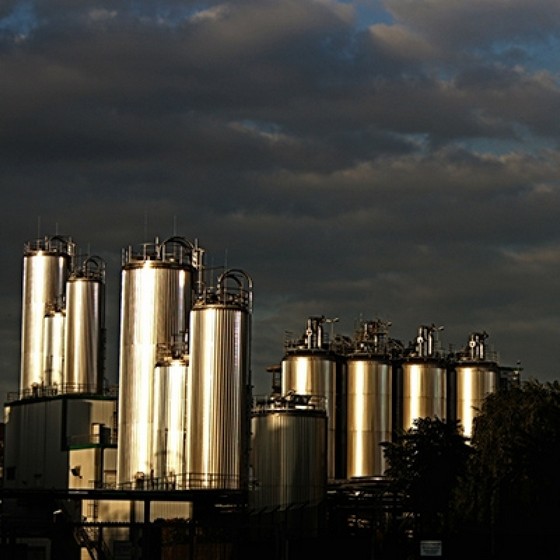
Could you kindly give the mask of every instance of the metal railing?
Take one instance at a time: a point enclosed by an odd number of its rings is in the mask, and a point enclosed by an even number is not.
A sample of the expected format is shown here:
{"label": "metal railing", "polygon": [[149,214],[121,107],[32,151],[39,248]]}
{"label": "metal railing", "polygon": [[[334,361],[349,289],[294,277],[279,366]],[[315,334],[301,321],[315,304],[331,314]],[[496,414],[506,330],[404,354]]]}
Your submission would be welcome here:
{"label": "metal railing", "polygon": [[189,473],[171,474],[160,477],[149,476],[139,472],[138,475],[134,480],[118,484],[114,483],[104,484],[103,487],[108,489],[127,490],[152,490],[156,491],[169,490],[206,490],[210,489],[221,490],[236,490],[240,488],[241,478],[235,475],[204,473]]}
{"label": "metal railing", "polygon": [[69,395],[74,394],[113,397],[118,397],[118,385],[103,386],[100,391],[96,385],[89,384],[63,383],[65,384],[47,386],[39,384],[24,389],[16,392],[7,392],[7,402],[13,402],[25,399],[36,399],[56,397],[62,395]]}

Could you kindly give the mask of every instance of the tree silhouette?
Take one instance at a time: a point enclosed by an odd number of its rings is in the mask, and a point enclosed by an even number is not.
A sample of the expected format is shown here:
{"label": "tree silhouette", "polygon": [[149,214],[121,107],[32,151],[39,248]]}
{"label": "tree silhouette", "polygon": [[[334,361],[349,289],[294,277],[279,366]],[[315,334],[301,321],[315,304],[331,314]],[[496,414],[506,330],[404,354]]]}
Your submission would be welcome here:
{"label": "tree silhouette", "polygon": [[445,421],[438,418],[416,418],[412,427],[390,442],[383,442],[385,456],[389,466],[385,473],[392,482],[395,491],[402,496],[404,506],[414,517],[414,528],[417,537],[442,536],[447,529],[447,521],[454,493],[460,476],[464,473],[471,450],[461,432],[461,427],[459,421]]}
{"label": "tree silhouette", "polygon": [[472,441],[473,454],[469,463],[468,473],[457,490],[454,510],[455,520],[466,526],[488,527],[493,557],[503,557],[526,550],[531,553],[531,558],[547,557],[558,552],[557,535],[559,531],[560,502],[560,385],[556,382],[544,384],[531,380],[487,396],[475,420]]}

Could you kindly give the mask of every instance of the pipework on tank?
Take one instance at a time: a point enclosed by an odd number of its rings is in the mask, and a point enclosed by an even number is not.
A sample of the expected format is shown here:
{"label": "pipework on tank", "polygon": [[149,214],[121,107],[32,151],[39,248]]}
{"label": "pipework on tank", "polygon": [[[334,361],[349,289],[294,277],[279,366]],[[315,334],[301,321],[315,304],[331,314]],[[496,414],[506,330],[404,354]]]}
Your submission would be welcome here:
{"label": "pipework on tank", "polygon": [[378,355],[386,354],[389,350],[391,342],[388,336],[390,327],[392,323],[379,320],[371,320],[367,321],[362,321],[355,332],[354,343],[354,352],[359,353]]}
{"label": "pipework on tank", "polygon": [[439,352],[439,341],[437,335],[438,332],[445,330],[443,326],[438,327],[434,324],[430,325],[431,326],[421,325],[418,329],[418,333],[415,340],[415,355],[418,357],[435,357]]}
{"label": "pipework on tank", "polygon": [[73,242],[71,237],[56,235],[52,237],[46,237],[30,241],[24,244],[24,254],[32,252],[42,251],[50,253],[59,253],[73,257],[75,254],[76,248],[76,244]]}
{"label": "pipework on tank", "polygon": [[319,395],[299,394],[291,391],[284,395],[272,395],[263,399],[255,399],[253,402],[253,412],[287,410],[326,410],[326,398]]}
{"label": "pipework on tank", "polygon": [[157,236],[153,242],[149,242],[134,246],[129,246],[122,251],[122,266],[138,261],[159,261],[167,263],[176,263],[180,265],[188,265],[197,270],[201,268],[203,250],[184,237],[174,236],[161,241]]}
{"label": "pipework on tank", "polygon": [[[222,303],[235,303],[247,308],[252,313],[253,283],[251,277],[243,271],[238,269],[228,269],[219,276],[217,284],[217,294],[218,300]],[[230,285],[233,281],[234,285]]]}
{"label": "pipework on tank", "polygon": [[479,333],[475,332],[470,334],[469,338],[468,347],[468,351],[470,359],[484,360],[486,356],[485,347],[485,341],[488,336],[486,332]]}
{"label": "pipework on tank", "polygon": [[99,256],[92,255],[84,258],[81,263],[76,262],[75,266],[71,273],[70,278],[83,278],[98,281],[105,283],[106,268],[105,261]]}
{"label": "pipework on tank", "polygon": [[315,317],[312,316],[307,319],[307,327],[305,333],[305,342],[307,349],[319,349],[323,347],[324,335],[323,324],[325,321],[325,316]]}

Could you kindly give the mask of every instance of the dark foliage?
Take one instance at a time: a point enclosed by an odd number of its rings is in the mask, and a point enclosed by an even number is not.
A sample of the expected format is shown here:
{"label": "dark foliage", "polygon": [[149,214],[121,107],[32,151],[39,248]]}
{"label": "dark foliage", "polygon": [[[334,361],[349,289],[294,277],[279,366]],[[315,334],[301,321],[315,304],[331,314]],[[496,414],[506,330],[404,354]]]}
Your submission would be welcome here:
{"label": "dark foliage", "polygon": [[454,492],[460,478],[464,473],[471,450],[461,432],[461,428],[459,422],[447,422],[437,418],[419,418],[414,423],[413,427],[396,438],[394,442],[384,442],[384,452],[389,464],[386,474],[393,482],[395,491],[402,495],[405,507],[414,515],[416,531],[421,535],[440,534],[445,531]]}
{"label": "dark foliage", "polygon": [[484,526],[488,529],[498,556],[501,548],[504,554],[526,548],[536,557],[545,557],[559,548],[555,545],[560,509],[560,386],[557,382],[544,384],[531,380],[507,390],[491,394],[485,400],[475,423],[472,441],[473,452],[466,475],[457,489],[454,511],[455,522],[465,527],[475,527],[479,533]]}

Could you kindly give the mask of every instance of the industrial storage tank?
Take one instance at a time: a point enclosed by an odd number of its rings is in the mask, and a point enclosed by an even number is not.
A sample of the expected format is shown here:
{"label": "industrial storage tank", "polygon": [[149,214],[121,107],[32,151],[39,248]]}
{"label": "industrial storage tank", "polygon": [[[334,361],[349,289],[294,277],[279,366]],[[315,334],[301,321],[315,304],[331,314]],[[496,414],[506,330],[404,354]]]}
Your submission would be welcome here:
{"label": "industrial storage tank", "polygon": [[118,482],[122,484],[147,477],[153,468],[152,454],[153,408],[154,371],[158,360],[157,352],[159,345],[168,344],[186,338],[197,270],[199,266],[200,250],[183,237],[173,237],[162,242],[146,243],[135,249],[131,247],[124,251],[121,279],[121,313],[120,336],[118,461],[117,472]]}
{"label": "industrial storage tank", "polygon": [[64,308],[59,304],[47,305],[46,313],[44,318],[43,335],[44,374],[43,379],[44,388],[49,388],[48,394],[56,393],[62,391],[64,372],[64,349],[65,327],[66,320]]}
{"label": "industrial storage tank", "polygon": [[255,404],[252,411],[251,430],[251,450],[252,486],[249,495],[249,505],[253,513],[263,516],[266,525],[268,515],[275,513],[277,518],[281,516],[283,525],[297,524],[297,528],[307,536],[321,526],[326,500],[327,476],[327,418],[324,400],[305,395],[292,394],[286,397],[275,396]]}
{"label": "industrial storage tank", "polygon": [[341,439],[344,420],[344,386],[343,363],[339,356],[331,350],[324,328],[325,316],[310,316],[307,321],[306,331],[300,339],[287,343],[281,365],[281,396],[287,396],[293,394],[313,396],[325,399],[328,421],[327,467],[329,480],[342,476],[346,466],[337,461],[338,456],[343,456]]}
{"label": "industrial storage tank", "polygon": [[63,392],[70,393],[101,393],[103,385],[105,329],[105,264],[99,257],[89,256],[78,266],[71,273],[66,284],[66,330],[65,334]]}
{"label": "industrial storage tank", "polygon": [[464,436],[469,438],[472,436],[473,422],[484,400],[488,394],[498,391],[500,379],[500,369],[494,356],[490,356],[486,346],[487,333],[472,332],[469,337],[468,346],[460,353],[456,355],[453,369],[452,390],[455,405],[454,418],[460,421]]}
{"label": "industrial storage tank", "polygon": [[447,370],[446,361],[441,351],[437,335],[444,327],[422,325],[418,328],[417,335],[411,349],[402,362],[399,387],[400,401],[402,408],[400,416],[401,420],[401,429],[406,430],[412,428],[416,419],[429,417],[443,419],[447,419]]}
{"label": "industrial storage tank", "polygon": [[70,238],[58,235],[28,242],[24,245],[22,302],[21,358],[20,371],[20,392],[25,395],[34,387],[43,387],[48,381],[45,377],[45,319],[50,307],[62,304],[65,291],[65,283],[72,267],[75,245]]}
{"label": "industrial storage tank", "polygon": [[163,347],[154,374],[154,386],[153,397],[154,401],[152,445],[153,469],[150,474],[155,480],[158,487],[171,488],[178,488],[178,475],[185,473],[186,427],[186,419],[187,411],[186,407],[188,375],[188,357],[186,353],[186,345],[171,348]]}
{"label": "industrial storage tank", "polygon": [[353,351],[347,356],[347,424],[346,428],[347,454],[347,478],[383,476],[386,464],[381,443],[392,439],[393,421],[393,376],[391,358],[391,350],[393,343],[388,336],[390,323],[379,321],[363,321],[355,334]]}
{"label": "industrial storage tank", "polygon": [[250,356],[252,300],[252,280],[244,272],[233,269],[224,272],[219,278],[216,289],[206,289],[199,297],[192,309],[190,323],[189,350],[190,361],[187,388],[187,420],[186,485],[192,488],[230,489],[246,489],[248,484],[248,452],[250,423],[251,393]]}

